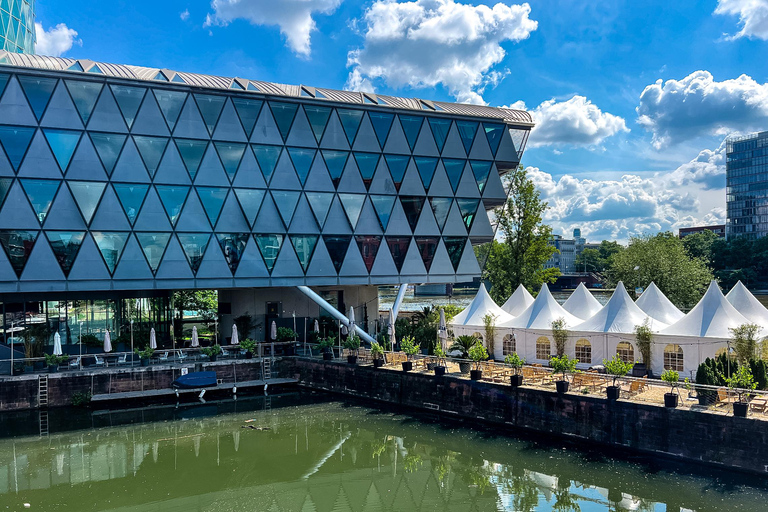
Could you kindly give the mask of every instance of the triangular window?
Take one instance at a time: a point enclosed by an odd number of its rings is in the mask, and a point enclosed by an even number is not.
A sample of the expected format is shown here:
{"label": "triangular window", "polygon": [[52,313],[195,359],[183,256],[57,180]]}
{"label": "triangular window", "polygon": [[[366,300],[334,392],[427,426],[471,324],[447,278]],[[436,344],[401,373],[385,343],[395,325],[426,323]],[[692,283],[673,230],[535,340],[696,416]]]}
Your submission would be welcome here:
{"label": "triangular window", "polygon": [[469,154],[478,128],[478,123],[473,121],[457,121],[456,124],[465,150],[467,154]]}
{"label": "triangular window", "polygon": [[329,150],[322,150],[322,155],[334,185],[337,189],[350,152],[343,151]]}
{"label": "triangular window", "polygon": [[155,75],[153,79],[154,80],[163,81],[167,82],[168,80],[166,76],[162,71],[158,71]]}
{"label": "triangular window", "polygon": [[2,95],[9,80],[9,75],[7,74],[0,74],[0,96]]}
{"label": "triangular window", "polygon": [[82,132],[76,131],[53,129],[45,128],[43,132],[56,159],[62,172],[66,172],[69,164],[80,139]]}
{"label": "triangular window", "polygon": [[137,239],[144,253],[146,259],[153,273],[156,273],[166,248],[170,239],[171,233],[136,233]]}
{"label": "triangular window", "polygon": [[363,103],[368,104],[378,104],[377,102],[372,99],[372,98],[365,94],[363,94]]}
{"label": "triangular window", "polygon": [[286,229],[290,224],[298,202],[301,193],[297,191],[273,190],[271,193],[285,225]]}
{"label": "triangular window", "polygon": [[380,146],[383,150],[394,118],[393,114],[378,112],[367,112],[377,137]]}
{"label": "triangular window", "polygon": [[300,94],[300,96],[305,97],[314,98],[314,95],[312,94],[303,87],[301,87]]}
{"label": "triangular window", "polygon": [[278,146],[270,146],[253,144],[251,147],[258,164],[261,170],[266,183],[269,184],[282,150],[282,148]]}
{"label": "triangular window", "polygon": [[84,70],[81,64],[77,61],[76,61],[68,67],[67,70],[72,71],[74,71],[83,72]]}
{"label": "triangular window", "polygon": [[89,119],[92,113],[102,88],[102,84],[97,82],[76,81],[72,80],[65,80],[66,86],[70,94],[81,117],[83,124],[87,125]]}
{"label": "triangular window", "polygon": [[502,137],[504,132],[505,126],[501,124],[482,123],[489,145],[494,156],[496,156],[497,151]]}
{"label": "triangular window", "polygon": [[76,202],[85,220],[86,224],[89,224],[98,205],[107,183],[80,181],[68,181],[69,185]]}
{"label": "triangular window", "polygon": [[304,192],[307,198],[317,222],[321,228],[324,224],[328,213],[333,200],[334,194],[330,192]]}
{"label": "triangular window", "polygon": [[313,149],[297,148],[287,148],[290,159],[303,187],[305,183],[317,151]]}
{"label": "triangular window", "polygon": [[451,120],[439,118],[429,118],[428,121],[439,152],[442,153],[451,125]]}
{"label": "triangular window", "polygon": [[20,180],[24,190],[35,212],[40,223],[44,222],[51,205],[61,182],[57,180],[31,179]]}
{"label": "triangular window", "polygon": [[134,121],[147,89],[137,87],[125,86],[111,85],[112,92],[115,98],[127,126],[130,130]]}
{"label": "triangular window", "polygon": [[233,80],[231,84],[230,85],[229,89],[234,90],[244,90],[243,86],[236,80]]}
{"label": "triangular window", "polygon": [[15,171],[17,171],[25,155],[35,133],[35,129],[27,127],[7,126],[0,126],[0,142],[9,160]]}
{"label": "triangular window", "polygon": [[156,185],[156,189],[172,225],[175,225],[182,210],[189,192],[189,186],[180,186]]}
{"label": "triangular window", "polygon": [[362,210],[363,204],[366,196],[361,194],[339,194],[339,197],[343,206],[348,219],[353,230],[354,230],[359,219],[360,214]]}
{"label": "triangular window", "polygon": [[430,157],[413,157],[422,181],[424,188],[428,190],[433,178],[438,159]]}
{"label": "triangular window", "polygon": [[379,222],[383,231],[386,231],[391,215],[396,197],[397,196],[385,195],[371,195],[370,197],[373,207],[377,214]]}
{"label": "triangular window", "polygon": [[121,232],[91,232],[98,248],[111,275],[113,275],[127,240],[129,233]]}
{"label": "triangular window", "polygon": [[457,198],[456,201],[464,223],[468,231],[470,230],[477,212],[480,199]]}
{"label": "triangular window", "polygon": [[440,238],[438,237],[416,237],[415,239],[419,253],[427,271],[429,272],[437,249]]}
{"label": "triangular window", "polygon": [[410,157],[402,155],[385,155],[385,159],[396,189],[399,191],[401,185],[405,174]]}
{"label": "triangular window", "polygon": [[439,229],[442,232],[451,208],[452,198],[444,197],[430,197],[429,201]]}
{"label": "triangular window", "polygon": [[458,269],[466,242],[467,238],[465,237],[445,237],[443,240],[445,245],[451,262],[455,272]]}
{"label": "triangular window", "polygon": [[22,75],[18,75],[17,78],[24,92],[29,104],[38,120],[41,120],[56,85],[57,79]]}
{"label": "triangular window", "polygon": [[7,230],[0,230],[0,243],[3,247],[10,263],[16,273],[17,277],[21,277],[23,271],[26,263],[34,247],[39,231]]}
{"label": "triangular window", "polygon": [[318,144],[319,144],[321,140],[331,114],[331,108],[329,107],[316,106],[312,105],[304,105],[303,107],[309,123]]}
{"label": "triangular window", "polygon": [[233,98],[232,102],[235,108],[241,123],[249,139],[251,136],[260,112],[263,105],[263,101],[243,98]]}
{"label": "triangular window", "polygon": [[197,191],[204,208],[211,224],[215,226],[228,193],[229,188],[205,187],[197,187]]}
{"label": "triangular window", "polygon": [[443,164],[445,169],[453,191],[455,193],[459,184],[466,162],[465,160],[449,159],[443,159]]}
{"label": "triangular window", "polygon": [[410,243],[411,237],[386,237],[386,241],[392,257],[398,272],[401,271]]}
{"label": "triangular window", "polygon": [[268,271],[271,274],[280,251],[284,237],[282,234],[255,234],[253,235]]}
{"label": "triangular window", "polygon": [[176,91],[153,89],[153,92],[160,108],[168,124],[169,129],[173,131],[185,101],[187,94],[188,93]]}
{"label": "triangular window", "polygon": [[356,242],[364,263],[369,274],[371,270],[376,258],[380,245],[382,237],[381,236],[360,235],[355,236]]}
{"label": "triangular window", "polygon": [[173,75],[173,79],[172,77],[171,82],[175,83],[179,83],[186,84],[186,82],[180,74],[176,73]]}
{"label": "triangular window", "polygon": [[13,183],[13,178],[0,178],[0,208],[2,207],[10,189]]}
{"label": "triangular window", "polygon": [[246,89],[248,91],[250,91],[263,92],[258,88],[251,82],[249,82]]}
{"label": "triangular window", "polygon": [[361,153],[355,152],[354,157],[366,188],[369,189],[381,154],[373,153]]}
{"label": "triangular window", "polygon": [[114,183],[113,186],[123,208],[132,226],[138,215],[147,193],[149,185],[143,184],[130,184]]}
{"label": "triangular window", "polygon": [[265,190],[251,189],[242,189],[238,188],[234,190],[241,207],[250,227],[254,223],[265,194]]}
{"label": "triangular window", "polygon": [[196,274],[199,268],[210,240],[210,233],[179,233],[177,236],[193,273]]}
{"label": "triangular window", "polygon": [[120,134],[89,132],[91,140],[102,163],[108,175],[111,176],[120,153],[127,137],[126,135]]}
{"label": "triangular window", "polygon": [[284,143],[287,139],[299,105],[294,103],[269,102],[269,105]]}
{"label": "triangular window", "polygon": [[234,180],[236,174],[244,153],[246,145],[244,144],[229,142],[220,142],[216,141],[214,145],[224,168],[230,179],[230,181]]}
{"label": "triangular window", "polygon": [[360,110],[342,109],[337,109],[337,112],[348,141],[349,145],[352,146],[358,131],[362,118],[364,112]]}
{"label": "triangular window", "polygon": [[323,93],[316,89],[315,92],[315,98],[318,99],[327,99],[327,97]]}
{"label": "triangular window", "polygon": [[226,96],[221,96],[202,94],[194,94],[195,99],[209,132],[212,135],[226,100]]}
{"label": "triangular window", "polygon": [[480,192],[482,193],[485,187],[489,174],[492,162],[488,161],[483,161],[471,160],[470,165],[472,169]]}
{"label": "triangular window", "polygon": [[316,235],[291,235],[290,238],[304,272],[306,272],[311,260],[317,241],[319,237]]}
{"label": "triangular window", "polygon": [[65,276],[68,276],[77,255],[81,246],[86,233],[83,231],[78,232],[60,231],[48,231],[46,233],[52,250]]}
{"label": "triangular window", "polygon": [[424,204],[425,198],[420,196],[400,196],[400,200],[409,225],[412,232],[415,229]]}
{"label": "triangular window", "polygon": [[150,176],[154,176],[168,142],[168,138],[162,137],[140,136],[134,134],[133,138],[138,150]]}
{"label": "triangular window", "polygon": [[94,64],[87,72],[87,73],[98,74],[103,74],[102,70],[100,68],[97,64]]}
{"label": "triangular window", "polygon": [[242,258],[249,237],[249,233],[229,233],[225,234],[216,234],[221,249],[229,267],[233,275],[234,275]]}
{"label": "triangular window", "polygon": [[401,115],[399,117],[401,124],[411,151],[414,149],[424,118],[420,116]]}
{"label": "triangular window", "polygon": [[352,236],[324,236],[323,239],[335,269],[338,274],[344,261]]}
{"label": "triangular window", "polygon": [[208,145],[208,141],[206,140],[185,139],[175,138],[175,142],[182,159],[192,181],[194,180],[198,171]]}

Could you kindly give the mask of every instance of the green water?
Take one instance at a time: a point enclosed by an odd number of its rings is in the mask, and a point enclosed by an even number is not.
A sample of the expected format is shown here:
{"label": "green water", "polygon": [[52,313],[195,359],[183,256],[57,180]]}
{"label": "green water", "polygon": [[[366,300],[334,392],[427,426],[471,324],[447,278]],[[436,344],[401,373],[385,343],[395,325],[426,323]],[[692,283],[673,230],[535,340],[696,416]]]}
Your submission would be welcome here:
{"label": "green water", "polygon": [[[611,460],[601,455],[546,442],[496,435],[492,429],[470,429],[462,425],[333,401],[324,396],[286,396],[198,406],[167,407],[112,413],[52,413],[51,424],[70,429],[86,422],[90,428],[46,435],[22,436],[0,440],[0,510],[77,511],[359,511],[581,510],[705,511],[766,510],[768,493],[747,478],[734,474],[693,474],[684,466],[671,471],[666,462],[656,466],[643,461]],[[17,417],[13,429],[33,428]]]}

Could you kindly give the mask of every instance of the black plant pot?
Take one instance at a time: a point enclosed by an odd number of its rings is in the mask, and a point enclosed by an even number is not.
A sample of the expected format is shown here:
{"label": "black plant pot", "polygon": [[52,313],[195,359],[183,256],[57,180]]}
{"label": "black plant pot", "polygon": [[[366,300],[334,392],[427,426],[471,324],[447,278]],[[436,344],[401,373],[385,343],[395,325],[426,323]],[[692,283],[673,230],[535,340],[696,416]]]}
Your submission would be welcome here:
{"label": "black plant pot", "polygon": [[702,406],[709,406],[715,402],[715,394],[709,391],[702,390],[697,393],[698,403]]}
{"label": "black plant pot", "polygon": [[245,359],[252,359],[253,357],[253,353],[251,351],[247,351],[245,354]]}
{"label": "black plant pot", "polygon": [[510,381],[511,387],[516,388],[521,386],[523,382],[523,375],[521,374],[519,375],[513,375],[510,377]]}
{"label": "black plant pot", "polygon": [[664,395],[664,399],[665,407],[671,408],[675,408],[678,406],[678,402],[679,396],[675,393],[665,393]]}
{"label": "black plant pot", "polygon": [[482,370],[470,370],[470,379],[473,380],[481,380],[482,378]]}
{"label": "black plant pot", "polygon": [[51,373],[57,373],[58,371],[58,365],[51,365],[49,366],[48,367],[48,372]]}
{"label": "black plant pot", "polygon": [[567,393],[569,388],[569,382],[564,380],[560,380],[562,381],[555,381],[557,393],[562,394]]}
{"label": "black plant pot", "polygon": [[384,364],[384,359],[373,359],[373,364],[374,368],[381,368]]}
{"label": "black plant pot", "polygon": [[329,352],[323,352],[323,360],[326,361],[330,361],[334,359],[334,356],[332,352],[328,351]]}
{"label": "black plant pot", "polygon": [[466,374],[470,372],[471,368],[471,363],[469,362],[459,362],[459,366],[461,374]]}
{"label": "black plant pot", "polygon": [[402,370],[407,372],[412,370],[413,364],[411,361],[401,362],[402,366]]}
{"label": "black plant pot", "polygon": [[430,371],[434,370],[436,363],[434,362],[430,362],[428,363],[427,364],[427,370]]}
{"label": "black plant pot", "polygon": [[215,362],[217,359],[218,354],[214,354],[209,357],[210,362]]}
{"label": "black plant pot", "polygon": [[733,402],[733,412],[734,416],[739,417],[746,417],[748,413],[748,402]]}
{"label": "black plant pot", "polygon": [[358,362],[357,361],[358,356],[354,355],[348,355],[347,358],[348,364],[354,365]]}
{"label": "black plant pot", "polygon": [[149,364],[149,358],[141,358],[140,361],[140,363],[142,367],[147,367]]}
{"label": "black plant pot", "polygon": [[446,367],[442,366],[437,366],[437,364],[434,368],[434,372],[435,376],[444,376],[446,372]]}
{"label": "black plant pot", "polygon": [[618,400],[620,396],[620,387],[618,386],[608,386],[606,389],[607,399],[610,400]]}

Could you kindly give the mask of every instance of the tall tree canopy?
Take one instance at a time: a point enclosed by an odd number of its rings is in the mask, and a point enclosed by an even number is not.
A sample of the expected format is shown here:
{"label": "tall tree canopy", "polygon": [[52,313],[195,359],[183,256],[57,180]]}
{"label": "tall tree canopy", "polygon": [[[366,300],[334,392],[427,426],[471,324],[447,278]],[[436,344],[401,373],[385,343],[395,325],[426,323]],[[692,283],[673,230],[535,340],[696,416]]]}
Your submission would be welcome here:
{"label": "tall tree canopy", "polygon": [[617,242],[611,241],[603,240],[598,249],[584,249],[580,254],[576,256],[575,263],[575,267],[577,271],[582,271],[602,273],[610,267],[616,254],[624,250],[624,247]]}

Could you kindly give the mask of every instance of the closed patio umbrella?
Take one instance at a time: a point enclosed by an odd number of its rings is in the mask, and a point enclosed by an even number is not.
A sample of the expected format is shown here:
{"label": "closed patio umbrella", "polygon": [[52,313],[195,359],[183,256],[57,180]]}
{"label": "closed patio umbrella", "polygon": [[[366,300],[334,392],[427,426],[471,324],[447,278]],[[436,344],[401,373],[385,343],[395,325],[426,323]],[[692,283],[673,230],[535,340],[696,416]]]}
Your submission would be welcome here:
{"label": "closed patio umbrella", "polygon": [[438,335],[441,340],[445,340],[447,337],[447,329],[445,316],[444,309],[440,307],[439,314],[439,324]]}
{"label": "closed patio umbrella", "polygon": [[349,331],[350,335],[354,334],[355,332],[355,317],[354,308],[350,305],[348,319],[349,317]]}
{"label": "closed patio umbrella", "polygon": [[319,323],[317,319],[315,319],[314,324],[314,331],[319,333]]}
{"label": "closed patio umbrella", "polygon": [[196,326],[193,326],[191,343],[190,344],[191,347],[199,347],[199,342],[197,328]]}
{"label": "closed patio umbrella", "polygon": [[272,340],[276,340],[277,334],[277,328],[276,323],[274,320],[271,325],[270,333],[270,337]]}
{"label": "closed patio umbrella", "polygon": [[60,335],[57,331],[54,336],[54,341],[53,354],[58,356],[62,355],[61,339]]}
{"label": "closed patio umbrella", "polygon": [[395,319],[394,312],[392,308],[390,308],[389,313],[389,320],[388,331],[390,346],[393,350],[395,343]]}
{"label": "closed patio umbrella", "polygon": [[105,353],[108,353],[112,351],[112,346],[109,331],[106,331],[105,335],[104,336],[104,344],[103,348]]}
{"label": "closed patio umbrella", "polygon": [[239,343],[237,326],[233,324],[232,328],[231,343],[233,345],[238,345]]}
{"label": "closed patio umbrella", "polygon": [[150,334],[150,348],[155,349],[157,349],[156,336],[155,329],[151,327]]}

